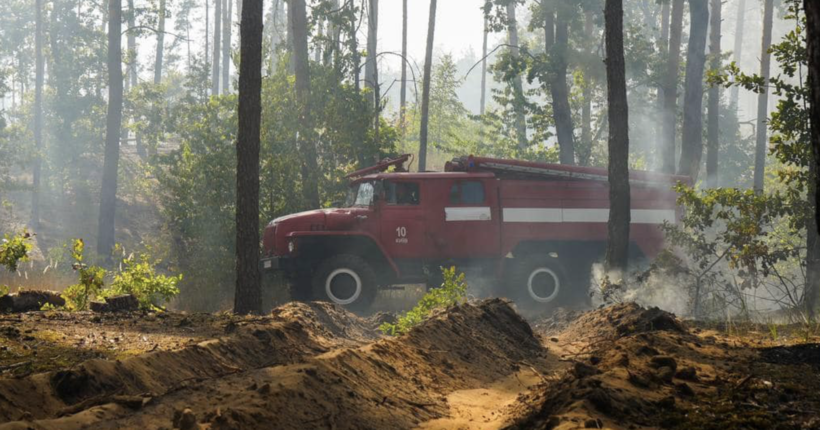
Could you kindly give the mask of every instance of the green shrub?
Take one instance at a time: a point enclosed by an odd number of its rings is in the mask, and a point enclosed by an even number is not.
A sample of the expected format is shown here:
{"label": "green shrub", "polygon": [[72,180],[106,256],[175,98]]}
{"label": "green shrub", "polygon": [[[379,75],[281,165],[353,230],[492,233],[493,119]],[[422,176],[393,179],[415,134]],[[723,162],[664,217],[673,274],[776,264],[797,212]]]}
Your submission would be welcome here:
{"label": "green shrub", "polygon": [[455,267],[442,268],[442,272],[444,280],[441,287],[432,289],[425,294],[414,308],[410,311],[398,318],[397,323],[384,323],[378,328],[384,333],[393,336],[401,335],[408,332],[423,321],[436,309],[440,309],[464,302],[466,298],[467,285],[464,273],[456,275],[456,271]]}
{"label": "green shrub", "polygon": [[61,294],[66,301],[66,309],[74,311],[85,310],[92,299],[98,296],[104,287],[104,279],[107,273],[105,269],[95,266],[89,266],[83,263],[84,255],[84,243],[82,239],[75,239],[72,246],[71,255],[75,262],[72,266],[74,270],[78,272],[79,276],[79,283],[69,287]]}
{"label": "green shrub", "polygon": [[111,296],[125,294],[133,294],[138,300],[141,308],[147,310],[159,308],[164,303],[179,294],[178,284],[182,279],[182,275],[174,276],[157,275],[155,268],[156,263],[152,262],[148,254],[143,253],[136,256],[132,255],[122,261],[126,267],[115,275],[112,285],[104,291],[103,296]]}
{"label": "green shrub", "polygon": [[13,236],[6,234],[0,244],[0,265],[6,267],[9,271],[16,272],[19,264],[20,263],[28,260],[28,253],[31,249],[31,234],[24,230],[22,233]]}

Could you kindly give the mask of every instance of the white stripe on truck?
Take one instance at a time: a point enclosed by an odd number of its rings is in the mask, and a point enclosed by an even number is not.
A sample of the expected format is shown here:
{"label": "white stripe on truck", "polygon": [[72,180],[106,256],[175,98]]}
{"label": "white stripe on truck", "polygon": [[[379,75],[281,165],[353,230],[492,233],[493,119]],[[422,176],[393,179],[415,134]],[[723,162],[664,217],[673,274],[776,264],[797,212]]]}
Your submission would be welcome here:
{"label": "white stripe on truck", "polygon": [[492,219],[491,215],[491,211],[489,207],[445,207],[445,221],[488,221]]}
{"label": "white stripe on truck", "polygon": [[[550,208],[503,208],[503,222],[520,223],[566,223],[570,222],[585,223],[607,223],[609,215],[609,209]],[[632,209],[631,214],[631,224],[661,224],[666,220],[674,223],[675,217],[675,209]]]}

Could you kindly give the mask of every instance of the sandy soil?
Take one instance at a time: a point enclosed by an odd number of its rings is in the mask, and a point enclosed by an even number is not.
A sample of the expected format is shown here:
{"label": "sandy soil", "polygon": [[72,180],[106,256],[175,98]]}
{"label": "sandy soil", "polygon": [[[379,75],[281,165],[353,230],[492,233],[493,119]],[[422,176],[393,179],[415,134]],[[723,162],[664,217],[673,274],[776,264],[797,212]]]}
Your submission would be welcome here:
{"label": "sandy soil", "polygon": [[384,338],[375,330],[382,315],[364,319],[327,304],[287,304],[262,317],[238,317],[226,314],[71,314],[42,312],[3,316],[0,320],[0,429],[106,429],[129,428],[162,429],[489,429],[660,428],[685,429],[820,429],[820,346],[794,337],[774,339],[760,326],[729,334],[722,327],[691,326],[662,311],[625,303],[590,312],[560,312],[529,325],[506,301],[492,299],[463,305],[440,312],[404,337]]}

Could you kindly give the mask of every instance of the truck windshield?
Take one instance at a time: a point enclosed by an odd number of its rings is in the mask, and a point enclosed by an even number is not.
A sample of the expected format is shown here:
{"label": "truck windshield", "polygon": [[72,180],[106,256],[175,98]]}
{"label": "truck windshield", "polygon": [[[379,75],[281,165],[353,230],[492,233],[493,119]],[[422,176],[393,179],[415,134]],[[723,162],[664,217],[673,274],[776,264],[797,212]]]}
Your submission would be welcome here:
{"label": "truck windshield", "polygon": [[373,182],[363,182],[351,188],[346,203],[346,207],[361,206],[371,206],[375,192],[375,188]]}

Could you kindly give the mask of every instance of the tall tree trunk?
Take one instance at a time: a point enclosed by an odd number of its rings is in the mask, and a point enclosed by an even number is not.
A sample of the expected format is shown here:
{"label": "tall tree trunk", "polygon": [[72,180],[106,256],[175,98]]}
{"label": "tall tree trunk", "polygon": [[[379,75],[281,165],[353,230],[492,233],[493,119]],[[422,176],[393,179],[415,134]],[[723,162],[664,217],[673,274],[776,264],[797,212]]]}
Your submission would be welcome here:
{"label": "tall tree trunk", "polygon": [[419,143],[419,160],[418,171],[422,172],[426,171],[427,148],[428,142],[429,106],[433,52],[435,29],[437,0],[430,0],[430,9],[428,23],[428,31],[423,76],[423,85],[420,126]]}
{"label": "tall tree trunk", "polygon": [[[659,49],[661,54],[661,58],[668,59],[670,18],[671,8],[671,0],[667,0],[662,2],[661,11],[661,29],[659,41]],[[654,125],[657,134],[662,138],[657,141],[662,144],[663,130],[663,113],[665,96],[664,94],[665,88],[663,80],[658,80],[657,95],[658,111],[660,114],[660,121],[657,121]],[[662,152],[663,146],[658,148],[658,160],[655,167],[662,170],[663,156]]]}
{"label": "tall tree trunk", "polygon": [[677,93],[680,63],[680,53],[682,33],[684,0],[672,0],[672,7],[670,29],[670,34],[666,73],[664,84],[663,132],[660,139],[662,164],[661,171],[665,173],[673,173],[675,169],[676,137],[677,111]]}
{"label": "tall tree trunk", "polygon": [[487,67],[488,45],[488,41],[489,27],[488,18],[485,14],[484,21],[483,39],[482,50],[481,82],[480,97],[480,105],[479,109],[480,115],[484,115],[486,111],[486,89]]}
{"label": "tall tree trunk", "polygon": [[810,92],[810,104],[811,149],[810,173],[809,182],[810,206],[813,213],[809,214],[809,225],[807,237],[809,253],[807,256],[808,270],[807,288],[805,292],[805,304],[809,318],[814,319],[817,309],[820,296],[820,238],[818,238],[818,228],[820,228],[820,187],[818,183],[818,175],[820,171],[820,41],[820,3],[815,0],[804,0],[804,8],[806,15],[807,46],[809,75],[808,80]]}
{"label": "tall tree trunk", "polygon": [[623,37],[623,0],[606,0],[605,11],[605,22],[606,62],[609,133],[608,143],[609,159],[608,169],[610,210],[608,224],[608,239],[606,257],[607,272],[621,274],[626,272],[628,261],[629,238],[631,215],[630,189],[628,163],[629,151],[628,122],[628,107],[626,91],[625,68]]}
{"label": "tall tree trunk", "polygon": [[[361,56],[358,47],[358,27],[355,19],[349,20],[348,37],[350,41],[353,64],[352,67],[352,78],[357,94],[361,89]],[[355,2],[351,1],[348,5],[349,12],[351,17],[355,17]]]}
{"label": "tall tree trunk", "polygon": [[241,41],[240,52],[241,58],[239,84],[238,112],[236,191],[236,276],[234,312],[240,314],[261,314],[261,274],[259,269],[260,217],[259,211],[260,171],[261,85],[263,23],[263,0],[247,0],[240,23]]}
{"label": "tall tree trunk", "polygon": [[367,53],[365,65],[365,87],[371,90],[368,96],[372,107],[378,102],[375,98],[375,89],[378,84],[377,67],[377,48],[378,26],[378,0],[368,0],[368,20],[367,43]]}
{"label": "tall tree trunk", "polygon": [[401,71],[400,100],[400,110],[399,108],[400,121],[399,121],[402,133],[404,136],[405,129],[406,101],[407,79],[407,46],[408,24],[408,0],[402,0],[402,45],[401,56],[402,54]]}
{"label": "tall tree trunk", "polygon": [[290,9],[289,16],[291,20],[290,29],[293,36],[293,61],[295,72],[295,81],[296,97],[299,111],[298,116],[299,132],[297,138],[300,151],[303,158],[301,171],[303,184],[303,199],[308,206],[315,209],[320,207],[317,175],[319,174],[316,148],[312,136],[310,116],[310,85],[307,17],[305,0],[290,0]]}
{"label": "tall tree trunk", "polygon": [[208,65],[209,63],[210,45],[209,47],[210,39],[209,29],[210,27],[210,15],[209,4],[210,0],[205,0],[205,56],[205,64]]}
{"label": "tall tree trunk", "polygon": [[367,52],[367,61],[365,67],[365,84],[372,90],[369,95],[371,103],[374,109],[373,124],[376,142],[378,145],[380,132],[379,128],[380,122],[380,91],[378,79],[378,50],[377,46],[378,34],[378,8],[379,0],[369,0]]}
{"label": "tall tree trunk", "polygon": [[661,12],[661,29],[660,40],[661,50],[664,54],[668,51],[669,37],[670,16],[671,8],[671,0],[667,0],[662,3]]}
{"label": "tall tree trunk", "polygon": [[[759,192],[763,192],[764,184],[765,165],[768,139],[767,128],[768,100],[768,87],[766,84],[758,96],[757,122],[755,155],[754,178],[754,189]],[[770,76],[770,59],[771,55],[769,52],[772,36],[773,12],[773,0],[765,0],[763,29],[761,49],[761,65],[759,74],[767,84]]]}
{"label": "tall tree trunk", "polygon": [[[711,85],[708,92],[707,158],[706,162],[707,176],[707,187],[714,188],[718,186],[718,164],[719,142],[719,129],[720,87],[717,85]],[[722,0],[711,0],[710,33],[710,68],[715,74],[719,71],[721,63],[721,16]]]}
{"label": "tall tree trunk", "polygon": [[568,5],[554,3],[557,7],[557,24],[553,30],[554,20],[552,11],[545,7],[546,14],[545,19],[545,46],[550,55],[554,69],[550,76],[549,84],[553,103],[553,115],[559,148],[559,159],[561,164],[570,165],[575,165],[574,128],[572,121],[566,74],[567,67],[568,23],[570,19]]}
{"label": "tall tree trunk", "polygon": [[[740,66],[742,58],[742,53],[744,32],[746,5],[746,0],[738,0],[738,6],[736,19],[737,19],[735,30],[734,53],[734,60],[737,65]],[[739,86],[733,85],[730,91],[730,105],[733,110],[737,111],[739,96]]]}
{"label": "tall tree trunk", "polygon": [[36,0],[35,5],[35,87],[34,114],[34,129],[33,131],[36,151],[32,175],[33,182],[32,187],[31,221],[30,224],[33,229],[39,228],[40,218],[40,202],[41,172],[43,145],[42,131],[43,125],[43,117],[42,100],[44,77],[44,60],[42,51],[43,41],[43,0]]}
{"label": "tall tree trunk", "polygon": [[157,42],[155,63],[154,72],[154,84],[158,84],[161,82],[162,74],[164,50],[165,23],[166,5],[166,0],[160,0],[159,5],[159,21],[157,35]]}
{"label": "tall tree trunk", "polygon": [[690,10],[690,32],[687,53],[684,100],[684,114],[682,131],[681,154],[678,170],[678,174],[689,176],[696,182],[698,175],[703,152],[702,119],[702,109],[703,105],[705,53],[709,13],[706,0],[689,0]]}
{"label": "tall tree trunk", "polygon": [[122,19],[121,0],[109,0],[108,21],[108,45],[107,64],[109,81],[108,86],[108,102],[105,141],[105,149],[100,198],[100,206],[98,223],[97,252],[99,257],[108,259],[115,243],[115,223],[120,130],[122,118],[123,82],[121,44],[121,35]]}
{"label": "tall tree trunk", "polygon": [[136,12],[134,5],[134,0],[128,0],[128,27],[127,38],[128,60],[127,71],[128,79],[126,83],[126,89],[129,90],[137,85],[137,67],[138,63],[136,42],[135,21]]}
{"label": "tall tree trunk", "polygon": [[[592,130],[591,110],[592,98],[592,86],[588,75],[589,69],[586,69],[584,79],[584,86],[582,92],[583,99],[582,112],[581,138],[582,148],[578,150],[578,161],[580,165],[588,165],[591,154],[592,142],[591,130]],[[584,12],[584,34],[588,41],[593,40],[593,12],[589,10]]]}
{"label": "tall tree trunk", "polygon": [[[317,43],[314,50],[314,62],[319,63],[322,57],[322,48],[320,43]],[[319,19],[317,23],[317,35],[319,39],[324,39],[324,23],[325,23],[323,19]]]}
{"label": "tall tree trunk", "polygon": [[[519,149],[523,151],[527,149],[529,145],[527,137],[527,129],[524,109],[525,105],[525,98],[523,92],[522,78],[518,73],[512,81],[514,96],[513,106],[515,117],[515,123],[516,135]],[[508,40],[510,47],[510,55],[515,62],[520,54],[518,35],[518,30],[516,17],[515,2],[509,2],[507,5],[508,31]]]}
{"label": "tall tree trunk", "polygon": [[212,73],[211,82],[212,80],[211,94],[215,96],[220,94],[220,68],[221,50],[220,48],[221,38],[222,0],[214,0],[215,4],[214,11],[214,28]]}
{"label": "tall tree trunk", "polygon": [[230,66],[231,62],[232,36],[232,0],[226,0],[226,12],[223,19],[222,60],[222,91],[225,95],[229,93],[230,85]]}

